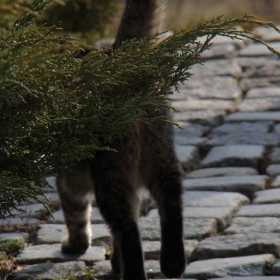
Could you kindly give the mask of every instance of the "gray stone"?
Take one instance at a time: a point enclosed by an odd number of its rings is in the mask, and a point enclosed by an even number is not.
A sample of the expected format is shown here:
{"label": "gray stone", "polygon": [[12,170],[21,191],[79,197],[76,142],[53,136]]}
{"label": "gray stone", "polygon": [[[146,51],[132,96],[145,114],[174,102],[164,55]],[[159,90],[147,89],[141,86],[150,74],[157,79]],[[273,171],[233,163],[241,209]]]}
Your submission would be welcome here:
{"label": "gray stone", "polygon": [[271,176],[280,175],[280,164],[272,164],[268,166],[266,170],[267,174]]}
{"label": "gray stone", "polygon": [[92,226],[91,224],[92,236],[92,245],[98,246],[102,246],[104,242],[105,243],[110,245],[111,243],[111,235],[108,228],[106,224],[93,224]]}
{"label": "gray stone", "polygon": [[210,139],[205,144],[209,146],[238,145],[262,145],[267,146],[276,145],[280,143],[280,139],[279,134],[268,132],[274,124],[271,122],[239,122],[235,123],[226,123],[218,127],[214,128],[209,136]]}
{"label": "gray stone", "polygon": [[264,153],[264,147],[259,145],[230,145],[226,146],[221,146],[212,148],[205,158],[201,162],[203,167],[218,166],[220,167],[225,166],[245,166],[258,167],[259,162],[262,158]]}
{"label": "gray stone", "polygon": [[145,260],[155,260],[159,259],[159,254],[161,246],[161,242],[159,241],[142,241],[142,247],[144,255]]}
{"label": "gray stone", "polygon": [[148,278],[152,278],[152,279],[156,277],[156,278],[160,277],[164,277],[165,276],[161,273],[159,261],[153,260],[148,260],[144,262],[144,267],[147,274]]}
{"label": "gray stone", "polygon": [[[280,33],[276,31],[276,30],[272,28],[268,28],[262,27],[261,26],[253,29],[253,32],[254,36],[255,36],[266,42],[276,41],[280,41]],[[278,29],[280,26],[277,26]],[[259,280],[258,278],[257,280]]]}
{"label": "gray stone", "polygon": [[241,176],[254,175],[258,175],[258,174],[257,170],[249,167],[219,167],[215,168],[210,168],[200,169],[193,171],[186,175],[186,178],[190,179],[201,178],[212,177],[231,176]]}
{"label": "gray stone", "polygon": [[185,255],[187,260],[189,260],[191,257],[193,253],[197,247],[199,243],[197,240],[186,240],[182,241],[184,242]]}
{"label": "gray stone", "polygon": [[[195,239],[199,240],[205,237],[215,235],[217,232],[217,222],[215,219],[207,218],[198,218],[200,219],[192,218],[184,218],[184,239]],[[160,227],[158,218],[151,218],[143,217],[139,219],[139,225],[141,236],[143,240],[157,241],[160,240]]]}
{"label": "gray stone", "polygon": [[10,275],[9,279],[15,280],[38,279],[51,280],[56,278],[63,279],[64,275],[70,274],[74,276],[83,275],[86,268],[85,263],[81,261],[70,261],[72,262],[58,263],[44,263],[32,265],[27,265],[22,268],[15,270],[15,272]]}
{"label": "gray stone", "polygon": [[204,51],[201,56],[204,58],[208,59],[211,58],[211,59],[216,58],[230,58],[236,54],[236,47],[232,44],[227,44],[223,45],[217,44],[219,45],[212,45],[210,48],[210,49]]}
{"label": "gray stone", "polygon": [[[160,241],[142,241],[142,246],[145,258],[145,260],[158,260],[159,258],[161,243]],[[184,246],[185,250],[186,258],[189,259],[191,255],[196,248],[198,244],[198,241],[196,240],[184,240]]]}
{"label": "gray stone", "polygon": [[42,217],[44,217],[47,210],[41,203],[34,203],[36,204],[21,205],[17,207],[19,211],[22,211],[22,216],[34,218],[38,218],[39,219]]}
{"label": "gray stone", "polygon": [[[222,77],[216,76],[218,77],[205,77],[202,79],[198,77],[193,77],[183,85],[179,85],[179,96],[177,96],[176,100],[179,99],[183,100],[188,99],[211,99],[232,100],[236,100],[236,101],[240,100],[242,96],[242,92],[240,87],[239,87],[237,79],[230,77],[225,77],[227,76]],[[175,96],[178,94],[176,92]]]}
{"label": "gray stone", "polygon": [[[149,279],[154,279],[156,276],[156,279],[160,279],[157,277],[164,277],[160,270],[159,261],[157,260],[146,260],[144,263],[145,270],[147,275],[148,275]],[[93,265],[92,270],[95,272],[97,272],[96,276],[105,276],[104,279],[112,279],[112,276],[110,276],[111,268],[111,264],[109,260],[104,261],[97,262]],[[194,279],[183,279],[186,280],[196,280]],[[109,278],[106,277],[109,276]]]}
{"label": "gray stone", "polygon": [[186,207],[232,207],[235,211],[239,209],[242,205],[247,204],[251,201],[245,196],[241,194],[237,193],[226,192],[206,191],[185,191],[182,196],[183,204]]}
{"label": "gray stone", "polygon": [[249,90],[246,95],[246,99],[264,98],[267,98],[276,97],[280,98],[280,88],[273,87],[269,87],[267,88],[254,88]]}
{"label": "gray stone", "polygon": [[220,230],[222,230],[226,228],[229,224],[235,211],[236,210],[232,207],[184,207],[183,214],[184,218],[212,218],[216,219],[219,231]]}
{"label": "gray stone", "polygon": [[220,191],[239,192],[248,196],[252,197],[253,193],[260,190],[264,189],[267,178],[266,176],[256,175],[248,176],[233,177],[229,176],[221,177],[215,177],[195,179],[187,179],[183,180],[183,185],[184,189],[194,191]]}
{"label": "gray stone", "polygon": [[[257,131],[249,133],[246,136],[246,132],[240,131],[236,131],[236,133],[224,135],[225,136],[216,137],[212,137],[208,140],[205,143],[206,146],[220,146],[225,145],[226,147],[232,145],[256,145],[269,146],[278,145],[280,142],[280,138],[278,134],[272,133],[267,133],[261,134]],[[248,164],[244,163],[243,165],[244,167]],[[241,165],[242,167],[242,162]]]}
{"label": "gray stone", "polygon": [[242,206],[240,210],[236,213],[236,217],[280,217],[280,203],[276,203],[272,204],[266,204],[252,205],[248,205]]}
{"label": "gray stone", "polygon": [[212,60],[205,62],[202,66],[201,64],[197,64],[193,65],[191,70],[194,75],[193,75],[196,79],[199,75],[199,77],[220,76],[230,76],[238,78],[242,76],[242,72],[241,68],[237,63],[237,62],[233,60],[221,59],[219,60]]}
{"label": "gray stone", "polygon": [[207,140],[207,138],[205,137],[189,137],[180,135],[176,136],[175,134],[174,141],[175,145],[181,145],[196,146],[200,147],[204,145]]}
{"label": "gray stone", "polygon": [[183,165],[186,168],[193,165],[198,163],[199,161],[199,156],[198,149],[194,146],[188,146],[180,145],[176,145],[175,147],[175,151],[178,159]]}
{"label": "gray stone", "polygon": [[[147,275],[149,279],[153,279],[164,280],[167,278],[161,273],[160,268],[160,266],[159,261],[152,260],[148,260],[144,262],[144,267]],[[185,278],[181,280],[195,280],[197,279],[189,278]],[[173,280],[175,280],[174,278]]]}
{"label": "gray stone", "polygon": [[278,123],[279,124],[275,124],[274,128],[274,132],[279,136],[280,136],[280,124]]}
{"label": "gray stone", "polygon": [[255,197],[252,203],[255,204],[265,204],[276,203],[280,203],[280,189],[270,189],[261,191],[255,193],[254,196]]}
{"label": "gray stone", "polygon": [[[64,211],[60,210],[53,213],[52,212],[53,217],[50,217],[48,220],[49,223],[65,223],[64,216],[63,217],[63,212]],[[94,223],[104,223],[104,221],[102,217],[98,208],[97,207],[93,207],[92,209],[91,216],[91,222]]]}
{"label": "gray stone", "polygon": [[[243,75],[241,76],[248,75],[247,73],[255,73],[252,71],[256,71],[256,68],[261,67],[267,63],[273,63],[276,61],[274,57],[235,57],[234,60],[241,66]],[[252,74],[248,76],[255,76]]]}
{"label": "gray stone", "polygon": [[[241,50],[240,49],[239,55],[242,56],[251,56],[255,57],[260,56],[265,56],[274,55],[266,46],[260,43],[255,43],[257,44],[252,44],[248,46]],[[280,51],[280,43],[278,42],[274,42],[276,43],[270,43],[269,45],[277,51]]]}
{"label": "gray stone", "polygon": [[47,193],[46,194],[46,198],[42,198],[42,201],[44,201],[49,204],[55,202],[59,202],[59,196],[57,192],[49,192]]}
{"label": "gray stone", "polygon": [[45,177],[45,178],[47,182],[51,188],[50,191],[53,191],[56,187],[56,177],[54,176],[49,176]]}
{"label": "gray stone", "polygon": [[271,154],[269,156],[269,161],[272,163],[280,163],[280,148],[278,147],[273,147]]}
{"label": "gray stone", "polygon": [[184,238],[187,239],[193,239],[200,240],[206,237],[216,235],[217,233],[217,221],[216,219],[208,218],[198,218],[200,219],[194,218],[184,218]]}
{"label": "gray stone", "polygon": [[211,137],[215,137],[224,136],[229,134],[240,133],[240,132],[244,133],[251,134],[255,132],[262,133],[268,133],[269,129],[273,126],[273,122],[269,121],[265,122],[247,122],[227,123],[220,125],[222,126],[217,127],[212,130],[210,135]]}
{"label": "gray stone", "polygon": [[21,231],[25,231],[29,228],[33,228],[33,227],[38,225],[39,224],[39,220],[37,219],[26,217],[12,218],[14,217],[8,217],[4,219],[0,219],[0,232],[9,232],[18,230]]}
{"label": "gray stone", "polygon": [[201,99],[195,100],[189,99],[191,100],[179,101],[173,101],[172,103],[172,107],[174,107],[178,112],[182,111],[209,110],[223,110],[234,111],[238,105],[234,102],[229,100],[223,100],[211,99],[213,100]]}
{"label": "gray stone", "polygon": [[48,223],[57,223],[64,224],[65,222],[63,214],[63,211],[61,210],[57,210],[59,211],[53,212],[51,217],[50,218],[49,216]]}
{"label": "gray stone", "polygon": [[141,217],[138,222],[141,235],[141,236],[143,240],[156,241],[160,240],[160,227],[159,220],[157,219],[152,219],[144,217]]}
{"label": "gray stone", "polygon": [[[217,220],[217,222],[219,230],[221,230],[228,226],[230,222],[235,211],[234,207],[184,207],[183,212],[183,217],[186,218],[213,218]],[[159,219],[158,209],[153,209],[148,213],[147,218],[155,218]]]}
{"label": "gray stone", "polygon": [[12,233],[0,233],[0,243],[1,243],[7,240],[8,239],[19,240],[25,242],[26,242],[29,236],[29,234],[25,232],[16,232]]}
{"label": "gray stone", "polygon": [[174,89],[170,96],[170,99],[173,101],[185,100],[187,95],[188,95],[187,90],[183,90],[183,89],[179,91],[175,91],[175,89]]}
{"label": "gray stone", "polygon": [[178,112],[174,112],[174,118],[173,118],[175,122],[180,121],[187,121],[196,123],[204,125],[218,125],[222,122],[223,118],[225,115],[225,111],[219,110],[200,110],[196,111]]}
{"label": "gray stone", "polygon": [[[44,202],[49,206],[52,207],[53,204],[58,205],[59,205],[59,196],[57,192],[52,189],[47,189],[45,195],[46,196],[38,196],[37,198]],[[34,199],[30,199],[29,202],[30,203],[22,203],[24,204],[37,203]]]}
{"label": "gray stone", "polygon": [[26,218],[26,213],[21,209],[11,209],[9,214],[6,217],[12,218],[10,217],[17,218]]}
{"label": "gray stone", "polygon": [[260,88],[275,87],[279,87],[280,85],[280,77],[278,76],[271,76],[269,77],[259,77],[245,78],[241,79],[240,83],[239,84],[244,93],[245,92],[246,92],[253,88]]}
{"label": "gray stone", "polygon": [[206,260],[193,262],[189,264],[186,268],[184,275],[186,277],[196,277],[201,280],[205,280],[211,278],[217,277],[224,278],[231,276],[260,276],[264,274],[266,267],[271,266],[275,261],[275,256],[268,254],[262,255],[228,258]]}
{"label": "gray stone", "polygon": [[202,137],[201,138],[202,135],[210,130],[210,127],[194,123],[184,122],[177,122],[177,123],[180,127],[175,126],[174,129],[174,140],[175,144],[180,145],[198,145],[203,143],[208,138]]}
{"label": "gray stone", "polygon": [[59,202],[59,197],[57,192],[50,192],[46,193],[46,202],[49,204],[53,202]]}
{"label": "gray stone", "polygon": [[91,270],[95,272],[97,277],[110,275],[111,271],[112,271],[111,264],[110,260],[105,260],[101,261],[95,262]]}
{"label": "gray stone", "polygon": [[[279,277],[271,276],[250,276],[246,277],[227,277],[227,280],[279,280]],[[221,278],[210,278],[212,279],[207,279],[210,280],[221,280]]]}
{"label": "gray stone", "polygon": [[248,99],[247,98],[239,105],[238,110],[241,111],[249,112],[260,111],[271,111],[280,110],[280,97],[268,97],[264,98],[260,98]]}
{"label": "gray stone", "polygon": [[280,188],[280,176],[276,176],[275,180],[270,184],[270,188]]}
{"label": "gray stone", "polygon": [[[278,275],[280,275],[280,263],[279,258],[276,263],[273,265],[272,270],[272,275],[276,275],[280,276]],[[276,279],[274,280],[279,280],[279,279],[280,278],[278,277],[278,279]],[[270,280],[269,278],[268,280]]]}
{"label": "gray stone", "polygon": [[60,243],[67,234],[67,230],[65,225],[58,225],[46,224],[42,224],[39,226],[39,230],[37,232],[37,243],[40,244],[49,244]]}
{"label": "gray stone", "polygon": [[[242,68],[242,76],[248,78],[256,78],[271,77],[275,77],[280,75],[280,61],[275,59],[263,58],[259,58],[256,57],[252,58],[236,58],[235,60]],[[263,96],[258,96],[261,97],[265,97]]]}
{"label": "gray stone", "polygon": [[247,99],[243,100],[241,104],[239,105],[238,110],[242,112],[246,112],[265,111],[272,111],[279,110],[280,108],[280,98],[278,97],[268,97],[266,98],[261,98]]}
{"label": "gray stone", "polygon": [[17,256],[17,263],[23,263],[28,264],[39,263],[47,261],[58,262],[64,262],[77,260],[78,261],[83,261],[88,264],[95,263],[93,262],[104,260],[106,251],[104,247],[98,246],[93,246],[89,247],[85,253],[81,255],[75,254],[71,255],[62,253],[61,249],[60,244],[53,244],[51,245],[47,244],[42,245],[38,245],[25,247],[23,251]]}
{"label": "gray stone", "polygon": [[278,134],[279,136],[280,134],[280,124],[279,123],[275,125],[274,128],[274,132]]}
{"label": "gray stone", "polygon": [[247,234],[259,232],[259,233],[263,233],[280,232],[280,222],[279,218],[271,217],[234,217],[232,221],[230,226],[222,233],[227,234],[235,234],[242,233]]}
{"label": "gray stone", "polygon": [[[233,39],[225,36],[220,35],[216,35],[211,41],[212,45],[211,46],[212,49],[212,46],[220,45],[224,46],[225,45],[232,44],[238,48],[241,48],[245,46],[245,39],[246,41],[245,37],[244,40]],[[199,42],[203,44],[208,38],[208,36],[204,35],[206,36],[204,36],[197,38]],[[243,28],[239,26],[236,26],[236,29],[241,31]]]}
{"label": "gray stone", "polygon": [[279,122],[280,120],[280,112],[271,112],[267,111],[269,112],[239,112],[228,115],[225,119],[226,122],[236,122],[243,121],[241,122],[248,121],[254,122],[261,121],[275,121]]}
{"label": "gray stone", "polygon": [[91,218],[91,222],[96,224],[97,223],[104,223],[104,221],[99,209],[100,208],[94,207],[92,209]]}
{"label": "gray stone", "polygon": [[174,131],[175,135],[177,135],[189,137],[199,137],[203,136],[204,133],[209,131],[211,127],[194,123],[180,121],[176,123],[181,127],[174,126]]}
{"label": "gray stone", "polygon": [[[37,233],[37,243],[40,244],[49,244],[60,243],[67,234],[67,230],[65,225],[55,224],[41,224],[39,229]],[[106,225],[104,224],[96,224],[91,226],[92,232],[92,241],[93,245],[99,245],[103,242],[110,244],[110,241],[111,237],[108,229]]]}
{"label": "gray stone", "polygon": [[280,233],[252,233],[246,234],[242,234],[226,235],[222,236],[210,237],[205,239],[200,242],[196,250],[194,257],[197,260],[201,260],[213,258],[224,258],[241,256],[261,254],[269,253],[276,257],[280,257]]}

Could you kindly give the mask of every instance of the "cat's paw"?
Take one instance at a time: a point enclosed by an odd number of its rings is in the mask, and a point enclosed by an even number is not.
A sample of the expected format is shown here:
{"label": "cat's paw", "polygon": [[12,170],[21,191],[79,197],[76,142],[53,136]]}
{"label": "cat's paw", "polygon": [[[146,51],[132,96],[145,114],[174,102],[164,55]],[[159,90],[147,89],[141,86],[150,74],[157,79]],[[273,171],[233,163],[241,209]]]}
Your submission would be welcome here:
{"label": "cat's paw", "polygon": [[186,266],[184,249],[182,248],[178,250],[174,250],[173,252],[162,251],[161,253],[160,260],[161,270],[164,275],[169,278],[177,278],[181,276],[185,270],[185,266]]}
{"label": "cat's paw", "polygon": [[67,237],[62,241],[61,248],[63,252],[63,253],[70,254],[83,254],[87,250],[90,245],[90,244],[89,240],[85,239],[81,239],[77,240],[74,242],[70,242],[69,238]]}

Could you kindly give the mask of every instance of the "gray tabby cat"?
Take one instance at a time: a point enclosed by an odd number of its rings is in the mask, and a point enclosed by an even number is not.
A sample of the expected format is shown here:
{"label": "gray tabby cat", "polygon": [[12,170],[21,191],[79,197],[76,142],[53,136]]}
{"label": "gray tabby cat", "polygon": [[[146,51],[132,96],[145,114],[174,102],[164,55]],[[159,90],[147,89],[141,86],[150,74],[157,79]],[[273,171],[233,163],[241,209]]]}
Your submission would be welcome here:
{"label": "gray tabby cat", "polygon": [[[111,258],[112,270],[120,275],[122,280],[146,280],[143,262],[143,256],[139,231],[137,224],[139,205],[138,193],[142,186],[146,187],[156,201],[160,216],[161,232],[161,242],[160,261],[161,269],[165,276],[171,278],[180,277],[185,268],[185,259],[183,241],[182,211],[181,194],[182,190],[180,169],[175,154],[173,144],[173,129],[171,125],[163,122],[150,125],[141,123],[134,126],[129,136],[116,141],[113,147],[119,152],[96,152],[94,160],[81,162],[72,173],[59,175],[57,179],[57,186],[69,235],[62,243],[62,251],[71,254],[83,254],[91,244],[91,232],[90,221],[91,207],[94,193],[97,204],[103,217],[110,229],[112,237],[113,252]],[[116,39],[113,45],[114,49],[118,48],[124,40],[136,38],[138,40],[154,34],[159,31],[161,21],[163,0],[127,0],[121,22]],[[169,116],[169,111],[164,108],[156,114]]]}

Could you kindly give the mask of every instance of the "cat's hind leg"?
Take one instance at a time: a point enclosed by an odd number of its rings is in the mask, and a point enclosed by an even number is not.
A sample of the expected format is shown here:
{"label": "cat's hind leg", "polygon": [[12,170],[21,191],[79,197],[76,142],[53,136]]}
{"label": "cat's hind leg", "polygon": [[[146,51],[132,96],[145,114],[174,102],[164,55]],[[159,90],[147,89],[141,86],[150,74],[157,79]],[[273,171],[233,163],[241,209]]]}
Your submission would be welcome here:
{"label": "cat's hind leg", "polygon": [[161,270],[166,277],[171,278],[179,278],[185,269],[185,257],[183,241],[183,225],[182,208],[181,195],[182,191],[181,178],[181,174],[175,155],[173,161],[171,156],[168,161],[169,161],[168,166],[161,170],[158,175],[154,184],[148,187],[157,204],[160,217],[161,231],[161,245],[160,260]]}
{"label": "cat's hind leg", "polygon": [[[106,161],[110,162],[108,169],[100,165],[95,167],[94,184],[96,201],[101,213],[110,229],[113,240],[113,251],[111,261],[114,272],[120,273],[123,280],[146,280],[143,261],[143,256],[140,235],[137,224],[138,200],[138,196],[129,171],[118,166],[114,158],[115,156],[112,152],[111,155]],[[102,162],[102,159],[96,162]]]}
{"label": "cat's hind leg", "polygon": [[[143,262],[143,255],[141,245],[141,241],[137,223],[133,214],[132,206],[133,208],[133,197],[126,192],[130,187],[124,182],[113,181],[114,184],[110,187],[116,189],[111,194],[111,198],[105,199],[102,197],[100,200],[98,195],[96,195],[97,204],[104,218],[110,229],[113,240],[113,251],[111,261],[113,271],[117,273],[121,273],[123,280],[146,280]],[[118,188],[118,184],[122,184],[122,188]]]}
{"label": "cat's hind leg", "polygon": [[64,253],[73,254],[83,254],[91,244],[91,229],[90,218],[92,206],[93,194],[93,185],[87,170],[73,173],[66,175],[59,175],[57,179],[57,187],[66,224],[68,231],[68,236],[63,240],[61,248]]}

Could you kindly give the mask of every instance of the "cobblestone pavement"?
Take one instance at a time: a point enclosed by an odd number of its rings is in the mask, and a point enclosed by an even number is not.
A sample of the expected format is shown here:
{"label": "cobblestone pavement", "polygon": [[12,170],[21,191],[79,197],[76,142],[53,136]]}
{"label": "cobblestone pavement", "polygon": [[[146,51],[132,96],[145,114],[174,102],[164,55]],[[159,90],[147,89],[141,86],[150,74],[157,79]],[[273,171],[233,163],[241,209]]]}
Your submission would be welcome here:
{"label": "cobblestone pavement", "polygon": [[[174,118],[185,130],[175,128],[175,140],[177,153],[185,171],[185,176],[183,180],[184,227],[185,249],[188,262],[182,279],[197,279],[201,280],[232,277],[236,280],[280,280],[280,61],[263,46],[249,41],[237,42],[223,38],[215,38],[215,45],[203,55],[210,59],[206,64],[193,67],[194,76],[184,85],[180,86],[180,93],[175,93],[173,105],[177,108]],[[93,246],[82,256],[67,256],[60,253],[60,242],[66,231],[56,191],[49,190],[50,207],[54,209],[53,218],[48,216],[39,204],[22,205],[14,212],[15,216],[0,221],[0,242],[9,238],[23,239],[26,243],[24,250],[15,258],[19,268],[8,279],[24,279],[31,278],[52,279],[68,273],[75,274],[82,273],[86,267],[105,275],[110,269],[108,255],[110,248],[110,236],[97,208],[93,207],[92,219],[93,237]],[[142,215],[139,221],[143,242],[146,268],[150,278],[164,278],[159,271],[158,255],[160,247],[159,220],[155,205],[144,192],[143,196]],[[257,32],[260,37],[270,42],[273,47],[280,50],[280,35],[260,27]],[[53,184],[54,177],[48,180]]]}

